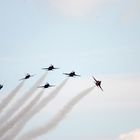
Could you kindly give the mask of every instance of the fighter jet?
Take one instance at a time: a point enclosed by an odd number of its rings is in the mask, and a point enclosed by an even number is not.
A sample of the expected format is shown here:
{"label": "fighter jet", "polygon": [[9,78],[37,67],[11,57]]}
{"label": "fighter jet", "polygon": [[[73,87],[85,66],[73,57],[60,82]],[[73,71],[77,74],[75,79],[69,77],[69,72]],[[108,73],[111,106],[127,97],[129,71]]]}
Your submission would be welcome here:
{"label": "fighter jet", "polygon": [[0,84],[0,91],[3,87],[4,86]]}
{"label": "fighter jet", "polygon": [[101,81],[96,80],[94,77],[92,77],[95,81],[96,86],[99,87],[101,87],[99,88],[103,91],[102,87],[101,86]]}
{"label": "fighter jet", "polygon": [[29,79],[29,78],[34,76],[35,75],[31,75],[27,73],[25,77],[19,80]]}
{"label": "fighter jet", "polygon": [[63,73],[64,75],[68,75],[70,77],[79,76],[81,75],[77,75],[75,72],[75,71],[70,72],[72,73]]}
{"label": "fighter jet", "polygon": [[51,71],[55,69],[60,69],[58,68],[57,68],[52,65],[51,65],[47,68],[43,68],[41,69]]}
{"label": "fighter jet", "polygon": [[44,86],[40,86],[37,88],[45,88],[54,87],[56,85],[51,85],[48,83],[47,82]]}

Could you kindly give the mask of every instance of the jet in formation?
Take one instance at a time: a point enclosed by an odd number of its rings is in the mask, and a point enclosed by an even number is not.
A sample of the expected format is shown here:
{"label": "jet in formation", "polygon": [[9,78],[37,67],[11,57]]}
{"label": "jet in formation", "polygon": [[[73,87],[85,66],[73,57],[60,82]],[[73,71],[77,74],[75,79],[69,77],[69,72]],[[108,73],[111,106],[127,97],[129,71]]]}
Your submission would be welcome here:
{"label": "jet in formation", "polygon": [[76,71],[73,71],[69,73],[63,73],[64,75],[68,75],[70,77],[79,76],[81,75],[78,75],[74,72]]}
{"label": "jet in formation", "polygon": [[43,68],[41,69],[51,71],[55,69],[60,69],[58,68],[57,68],[52,65],[51,65],[47,68]]}
{"label": "jet in formation", "polygon": [[4,86],[0,84],[0,91],[3,87]]}
{"label": "jet in formation", "polygon": [[97,87],[98,87],[103,91],[102,87],[101,86],[101,81],[96,80],[93,76],[93,78],[94,80]]}
{"label": "jet in formation", "polygon": [[56,85],[51,85],[48,83],[47,82],[44,86],[40,86],[37,88],[45,88],[54,87]]}
{"label": "jet in formation", "polygon": [[34,76],[35,75],[31,75],[27,73],[25,77],[19,80],[29,79],[29,78]]}

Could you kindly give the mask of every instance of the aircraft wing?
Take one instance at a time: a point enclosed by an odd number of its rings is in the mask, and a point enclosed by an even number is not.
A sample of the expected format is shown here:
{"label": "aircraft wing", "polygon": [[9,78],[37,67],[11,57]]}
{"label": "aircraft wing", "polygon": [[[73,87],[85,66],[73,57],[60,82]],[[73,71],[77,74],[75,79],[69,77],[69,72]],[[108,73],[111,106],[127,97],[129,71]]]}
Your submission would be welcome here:
{"label": "aircraft wing", "polygon": [[18,80],[20,81],[26,79],[24,78],[20,79]]}
{"label": "aircraft wing", "polygon": [[36,75],[35,73],[34,75],[30,75],[30,77],[32,77]]}
{"label": "aircraft wing", "polygon": [[92,76],[92,77],[97,83],[97,80]]}
{"label": "aircraft wing", "polygon": [[48,68],[41,68],[44,70],[48,70]]}
{"label": "aircraft wing", "polygon": [[100,86],[99,86],[102,91],[103,91],[102,87]]}
{"label": "aircraft wing", "polygon": [[51,85],[48,87],[54,87],[56,85]]}
{"label": "aircraft wing", "polygon": [[80,78],[81,75],[74,74],[76,75],[74,76],[79,76]]}
{"label": "aircraft wing", "polygon": [[71,74],[67,73],[63,73],[64,75],[68,75],[69,76]]}
{"label": "aircraft wing", "polygon": [[37,88],[44,88],[44,86],[40,86]]}

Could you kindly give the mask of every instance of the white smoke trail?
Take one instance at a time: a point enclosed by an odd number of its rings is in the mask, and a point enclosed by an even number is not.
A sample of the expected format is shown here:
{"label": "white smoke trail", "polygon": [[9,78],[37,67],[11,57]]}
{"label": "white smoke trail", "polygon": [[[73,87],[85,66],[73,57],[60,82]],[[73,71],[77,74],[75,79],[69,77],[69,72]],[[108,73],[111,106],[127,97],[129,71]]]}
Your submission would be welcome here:
{"label": "white smoke trail", "polygon": [[8,105],[17,94],[19,90],[20,90],[23,85],[25,81],[22,81],[16,88],[3,99],[0,104],[0,110],[1,114],[2,112]]}
{"label": "white smoke trail", "polygon": [[94,89],[94,87],[91,87],[87,89],[82,92],[70,100],[62,109],[62,110],[59,111],[49,122],[49,123],[39,127],[39,128],[34,129],[28,132],[24,135],[19,138],[18,140],[31,140],[36,138],[40,136],[45,134],[57,126],[64,118],[72,109],[79,101]]}
{"label": "white smoke trail", "polygon": [[0,128],[0,137],[1,137],[7,133],[9,129],[11,129],[17,122],[18,124],[18,121],[22,120],[22,119],[26,113],[32,109],[34,105],[36,105],[38,101],[39,101],[41,97],[43,92],[44,92],[44,89],[40,91],[30,102],[30,103],[25,106],[18,114],[13,117],[14,118],[9,121],[4,125]]}
{"label": "white smoke trail", "polygon": [[37,86],[40,85],[47,75],[47,73],[46,71],[44,75],[43,73],[43,77],[42,75],[40,79],[39,77],[39,81],[38,79],[37,81],[29,91],[24,95],[13,105],[12,105],[10,109],[8,110],[7,111],[0,119],[0,123],[1,125],[7,121],[21,106],[31,97],[32,97],[32,96],[36,90]]}
{"label": "white smoke trail", "polygon": [[68,79],[65,79],[62,83],[51,92],[50,95],[44,98],[35,106],[34,107],[31,111],[27,112],[26,114],[19,123],[14,126],[16,127],[12,127],[14,128],[2,139],[0,140],[10,140],[8,139],[13,140],[13,139],[15,140],[15,138],[20,132],[24,127],[29,120],[42,109],[53,99],[54,99],[57,94],[62,89],[66,83],[67,83]]}

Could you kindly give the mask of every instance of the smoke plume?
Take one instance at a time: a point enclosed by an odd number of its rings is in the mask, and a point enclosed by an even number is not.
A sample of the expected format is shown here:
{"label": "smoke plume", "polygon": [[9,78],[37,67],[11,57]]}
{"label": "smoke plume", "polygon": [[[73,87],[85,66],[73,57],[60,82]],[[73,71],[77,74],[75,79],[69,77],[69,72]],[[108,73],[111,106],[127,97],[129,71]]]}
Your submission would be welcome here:
{"label": "smoke plume", "polygon": [[19,90],[20,90],[24,83],[24,81],[22,81],[16,88],[3,99],[0,104],[0,110],[1,114],[2,112],[8,105],[17,94]]}
{"label": "smoke plume", "polygon": [[54,99],[57,94],[65,85],[67,83],[68,79],[65,79],[62,83],[51,92],[49,96],[48,96],[43,99],[35,106],[34,107],[31,111],[27,112],[26,114],[18,124],[17,123],[15,127],[13,127],[13,128],[8,135],[4,138],[1,140],[10,140],[8,139],[12,140],[17,136],[24,127],[29,120],[42,109],[53,99]]}
{"label": "smoke plume", "polygon": [[17,111],[18,111],[19,107],[20,109],[21,107],[27,100],[31,98],[36,90],[37,86],[40,85],[47,75],[47,73],[44,73],[46,74],[42,74],[44,75],[40,78],[39,79],[28,92],[19,99],[15,104],[11,106],[12,107],[8,109],[10,110],[6,110],[8,111],[0,118],[0,123],[1,125],[6,122],[9,118],[11,118],[12,115]]}
{"label": "smoke plume", "polygon": [[87,89],[82,92],[70,100],[62,109],[62,110],[59,111],[49,122],[49,123],[39,127],[28,132],[24,135],[19,138],[19,140],[31,140],[36,138],[44,134],[45,134],[57,126],[64,118],[72,109],[79,101],[91,92],[94,88],[95,87],[91,87]]}
{"label": "smoke plume", "polygon": [[39,101],[41,97],[43,92],[44,92],[44,89],[42,90],[31,100],[29,104],[25,106],[22,110],[9,121],[4,125],[0,128],[0,137],[1,137],[6,133],[7,133],[9,129],[10,129],[24,117],[28,111],[30,111],[34,105],[36,105],[38,101]]}

